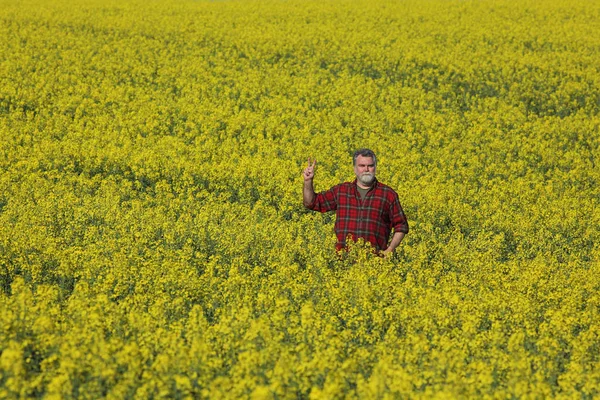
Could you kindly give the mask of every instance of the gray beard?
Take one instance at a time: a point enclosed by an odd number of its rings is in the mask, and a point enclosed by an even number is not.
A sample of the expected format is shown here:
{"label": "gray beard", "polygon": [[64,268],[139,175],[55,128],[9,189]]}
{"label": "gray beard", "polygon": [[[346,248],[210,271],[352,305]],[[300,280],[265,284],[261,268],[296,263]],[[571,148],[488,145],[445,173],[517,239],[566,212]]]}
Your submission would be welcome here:
{"label": "gray beard", "polygon": [[362,184],[366,185],[370,185],[372,183],[373,183],[375,176],[372,174],[363,174],[359,176],[358,175],[358,179]]}

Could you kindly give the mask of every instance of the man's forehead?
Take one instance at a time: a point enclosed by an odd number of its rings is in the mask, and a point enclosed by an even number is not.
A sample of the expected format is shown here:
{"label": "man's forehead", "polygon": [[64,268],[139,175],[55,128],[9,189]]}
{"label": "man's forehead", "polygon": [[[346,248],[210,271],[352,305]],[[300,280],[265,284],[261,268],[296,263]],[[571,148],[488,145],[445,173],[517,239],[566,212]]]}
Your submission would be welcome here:
{"label": "man's forehead", "polygon": [[359,155],[356,160],[357,164],[374,164],[373,158],[371,157],[367,157],[360,155]]}

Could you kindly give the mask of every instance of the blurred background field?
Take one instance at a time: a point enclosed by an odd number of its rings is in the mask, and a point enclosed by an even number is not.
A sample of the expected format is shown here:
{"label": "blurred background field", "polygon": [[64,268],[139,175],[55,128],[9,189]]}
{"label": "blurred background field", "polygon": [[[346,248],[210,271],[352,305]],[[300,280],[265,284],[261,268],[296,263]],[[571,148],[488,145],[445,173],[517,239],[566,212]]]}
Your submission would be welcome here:
{"label": "blurred background field", "polygon": [[[600,208],[598,159],[600,139],[600,2],[591,1],[440,1],[132,1],[0,0],[0,398],[46,397],[53,398],[481,398],[594,398],[600,394]],[[317,157],[316,190],[353,178],[351,155],[359,147],[370,147],[379,156],[378,179],[396,189],[412,229],[390,261],[372,257],[363,244],[354,245],[342,260],[334,253],[333,215],[305,211],[301,202],[302,173],[307,157]]]}

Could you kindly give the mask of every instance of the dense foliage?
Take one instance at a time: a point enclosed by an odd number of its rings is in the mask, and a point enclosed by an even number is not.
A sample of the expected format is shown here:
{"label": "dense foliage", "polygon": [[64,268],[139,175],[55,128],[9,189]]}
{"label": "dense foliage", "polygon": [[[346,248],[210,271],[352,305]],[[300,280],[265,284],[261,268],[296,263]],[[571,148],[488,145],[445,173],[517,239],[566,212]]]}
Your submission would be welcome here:
{"label": "dense foliage", "polygon": [[[0,398],[43,396],[51,398],[188,398],[316,398],[547,397],[590,398],[600,396],[600,167],[600,3],[595,1],[463,0],[266,1],[0,0]],[[315,183],[318,191],[352,178],[351,154],[358,147],[371,147],[379,157],[378,178],[397,190],[412,229],[392,259],[375,258],[360,242],[341,258],[334,253],[333,215],[312,213],[302,207],[302,170],[309,155],[318,159]]]}

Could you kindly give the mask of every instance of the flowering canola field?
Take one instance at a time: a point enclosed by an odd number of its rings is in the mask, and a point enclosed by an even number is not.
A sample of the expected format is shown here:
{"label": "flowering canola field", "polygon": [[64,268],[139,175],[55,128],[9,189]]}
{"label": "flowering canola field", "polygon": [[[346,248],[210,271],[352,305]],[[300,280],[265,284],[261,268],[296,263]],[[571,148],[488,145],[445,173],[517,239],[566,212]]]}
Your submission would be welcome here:
{"label": "flowering canola field", "polygon": [[[600,395],[600,1],[529,0],[277,1],[0,0],[0,398],[253,398],[258,399],[421,398],[593,398]],[[315,182],[318,191],[352,178],[351,153],[359,147],[372,148],[379,157],[378,179],[396,189],[412,229],[393,258],[374,258],[363,243],[354,244],[343,258],[334,253],[333,215],[312,213],[302,207],[302,171],[308,157],[318,158]]]}

